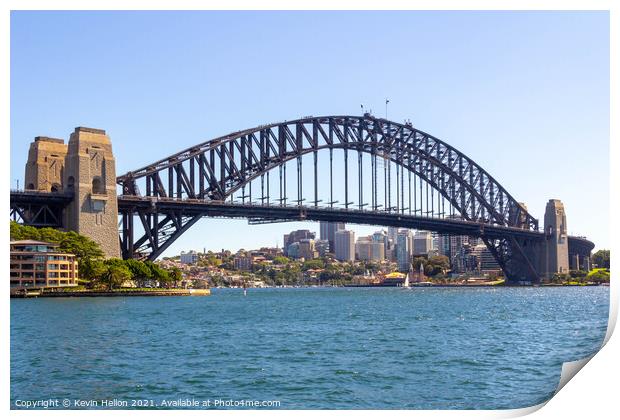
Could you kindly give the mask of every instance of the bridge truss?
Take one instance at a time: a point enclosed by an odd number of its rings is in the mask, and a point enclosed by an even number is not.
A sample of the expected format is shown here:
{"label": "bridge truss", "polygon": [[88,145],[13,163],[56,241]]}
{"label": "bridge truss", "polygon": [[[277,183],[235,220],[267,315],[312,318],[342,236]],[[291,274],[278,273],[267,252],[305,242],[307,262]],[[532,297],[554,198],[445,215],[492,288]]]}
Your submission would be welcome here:
{"label": "bridge truss", "polygon": [[[143,256],[154,259],[202,217],[227,214],[214,212],[213,206],[226,202],[229,215],[243,215],[254,222],[269,222],[283,220],[304,220],[304,213],[322,210],[344,210],[349,219],[360,212],[368,224],[400,226],[403,218],[417,223],[408,227],[422,228],[424,219],[437,219],[446,223],[433,230],[456,233],[453,221],[478,225],[477,236],[483,240],[507,275],[526,281],[536,280],[538,275],[525,246],[532,233],[539,235],[538,222],[489,174],[471,159],[448,144],[407,124],[402,124],[365,114],[361,116],[340,116],[310,117],[238,131],[197,145],[117,178],[123,192],[119,200],[119,211],[122,216],[121,245],[124,258]],[[501,235],[489,235],[489,229],[507,228]],[[242,209],[241,213],[231,211],[235,203]],[[252,211],[251,206],[265,208],[269,211]]]}

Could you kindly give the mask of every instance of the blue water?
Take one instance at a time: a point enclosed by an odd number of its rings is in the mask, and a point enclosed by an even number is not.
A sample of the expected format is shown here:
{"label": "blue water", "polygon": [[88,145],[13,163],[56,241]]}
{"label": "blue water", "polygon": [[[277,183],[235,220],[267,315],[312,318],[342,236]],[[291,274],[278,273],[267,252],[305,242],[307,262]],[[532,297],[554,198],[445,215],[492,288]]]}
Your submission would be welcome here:
{"label": "blue water", "polygon": [[566,288],[472,288],[354,289],[334,288],[250,290],[246,298],[240,289],[217,289],[209,297],[40,298],[11,300],[11,401],[56,398],[83,399],[144,399],[158,401],[182,398],[280,401],[280,408],[491,409],[527,407],[550,399],[558,383],[562,362],[587,357],[598,350],[606,332],[610,289],[606,287]]}

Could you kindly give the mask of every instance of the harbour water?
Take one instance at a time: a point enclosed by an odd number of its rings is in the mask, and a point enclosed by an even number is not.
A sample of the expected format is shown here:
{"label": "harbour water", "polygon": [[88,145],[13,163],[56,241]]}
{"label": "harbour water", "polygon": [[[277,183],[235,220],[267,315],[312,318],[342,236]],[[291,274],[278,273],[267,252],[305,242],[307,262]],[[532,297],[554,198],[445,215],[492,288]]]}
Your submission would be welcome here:
{"label": "harbour water", "polygon": [[241,289],[215,289],[210,297],[119,297],[11,299],[11,403],[49,399],[92,400],[110,399],[155,401],[180,399],[278,400],[281,409],[339,408],[398,409],[487,409],[518,408],[537,404],[551,398],[558,383],[562,363],[594,354],[602,344],[608,321],[609,287],[520,288],[371,288],[250,289],[245,297]]}

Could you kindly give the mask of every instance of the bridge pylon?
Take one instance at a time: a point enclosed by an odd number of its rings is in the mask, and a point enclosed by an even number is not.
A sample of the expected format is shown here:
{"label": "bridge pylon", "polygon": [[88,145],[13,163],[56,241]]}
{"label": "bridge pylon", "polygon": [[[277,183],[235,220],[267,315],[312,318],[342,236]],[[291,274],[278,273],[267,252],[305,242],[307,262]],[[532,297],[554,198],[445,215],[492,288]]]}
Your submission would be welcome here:
{"label": "bridge pylon", "polygon": [[70,137],[65,163],[64,178],[63,182],[64,190],[74,194],[74,199],[68,206],[65,213],[65,221],[64,225],[68,230],[72,230],[89,237],[98,243],[107,257],[120,257],[120,249],[118,233],[118,207],[117,202],[115,160],[112,151],[110,139],[103,130],[83,127],[77,127]]}

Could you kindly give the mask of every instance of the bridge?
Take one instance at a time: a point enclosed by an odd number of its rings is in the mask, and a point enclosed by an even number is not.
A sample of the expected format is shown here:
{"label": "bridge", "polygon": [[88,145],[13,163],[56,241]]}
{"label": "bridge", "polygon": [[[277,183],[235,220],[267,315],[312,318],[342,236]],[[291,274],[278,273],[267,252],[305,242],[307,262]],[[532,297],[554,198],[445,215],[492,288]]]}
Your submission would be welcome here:
{"label": "bridge", "polygon": [[367,115],[309,117],[242,130],[195,145],[158,161],[116,177],[110,140],[103,130],[77,127],[66,147],[62,140],[38,136],[31,145],[26,171],[26,192],[11,192],[11,214],[14,219],[36,226],[58,226],[87,234],[100,242],[108,255],[120,254],[124,258],[157,258],[177,239],[203,217],[246,218],[251,224],[301,220],[341,222],[420,229],[453,235],[466,235],[481,238],[511,282],[535,283],[555,273],[589,265],[589,257],[594,245],[587,239],[567,236],[564,207],[559,200],[549,200],[542,230],[537,219],[487,172],[470,158],[445,142],[406,123],[400,123]]}

